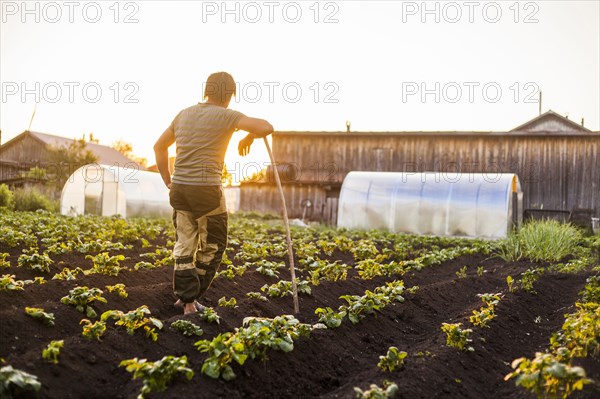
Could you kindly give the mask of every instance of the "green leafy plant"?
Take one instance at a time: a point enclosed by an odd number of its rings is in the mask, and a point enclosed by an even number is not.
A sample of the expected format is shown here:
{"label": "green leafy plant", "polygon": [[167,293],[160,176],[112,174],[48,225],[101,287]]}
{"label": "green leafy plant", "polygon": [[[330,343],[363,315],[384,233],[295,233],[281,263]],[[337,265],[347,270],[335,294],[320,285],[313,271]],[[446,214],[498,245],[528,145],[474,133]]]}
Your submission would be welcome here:
{"label": "green leafy plant", "polygon": [[24,290],[24,286],[31,280],[15,280],[16,276],[12,274],[5,274],[0,277],[0,291],[11,291]]}
{"label": "green leafy plant", "polygon": [[65,267],[59,273],[55,274],[52,278],[54,280],[62,280],[71,281],[76,279],[78,274],[83,273],[84,273],[84,270],[78,267],[73,270],[72,270],[67,267]]}
{"label": "green leafy plant", "polygon": [[515,384],[524,388],[530,391],[536,395],[538,399],[550,399],[567,398],[572,392],[583,389],[585,385],[593,382],[586,377],[584,369],[580,367],[574,367],[561,362],[555,354],[537,352],[533,359],[521,358],[513,360],[511,367],[515,370],[504,377],[505,381],[515,377]]}
{"label": "green leafy plant", "polygon": [[582,238],[580,231],[575,227],[568,224],[564,224],[554,220],[542,220],[524,224],[518,232],[518,237],[522,244],[524,255],[531,260],[536,261],[558,262],[567,256],[575,253],[578,245]]}
{"label": "green leafy plant", "polygon": [[468,277],[467,276],[467,266],[463,266],[463,267],[459,269],[456,273],[456,275],[459,279]]}
{"label": "green leafy plant", "polygon": [[170,324],[172,329],[173,328],[181,333],[185,336],[200,336],[203,334],[203,330],[198,326],[190,321],[184,320],[178,320]]}
{"label": "green leafy plant", "polygon": [[469,337],[472,332],[472,329],[462,329],[461,327],[462,323],[442,323],[441,330],[447,335],[446,344],[447,346],[454,347],[460,350],[465,351],[474,351],[474,348],[470,346],[466,346],[472,341]]}
{"label": "green leafy plant", "polygon": [[116,284],[111,286],[109,285],[106,286],[107,291],[111,293],[115,293],[121,297],[122,298],[127,298],[128,294],[125,288],[125,284],[121,283]]}
{"label": "green leafy plant", "polygon": [[60,351],[64,346],[64,340],[53,340],[48,344],[47,348],[42,351],[42,358],[47,361],[54,364],[58,364],[58,358]]}
{"label": "green leafy plant", "polygon": [[569,351],[569,357],[586,357],[590,353],[597,354],[600,350],[600,345],[598,339],[600,336],[600,303],[594,302],[587,302],[583,303],[576,303],[576,312],[565,315],[565,321],[560,332],[553,334],[550,341],[551,347],[555,349],[563,347]]}
{"label": "green leafy plant", "polygon": [[0,253],[0,269],[7,268],[11,267],[10,266],[10,262],[7,260],[6,259],[9,255],[9,253]]}
{"label": "green leafy plant", "polygon": [[158,319],[151,317],[146,317],[152,313],[145,304],[136,309],[125,313],[119,310],[111,310],[104,312],[101,316],[101,321],[105,321],[110,318],[118,320],[114,323],[119,326],[123,326],[126,330],[128,334],[133,335],[138,329],[143,328],[147,337],[151,338],[154,342],[158,339],[158,335],[155,331],[155,328],[162,329],[164,324]]}
{"label": "green leafy plant", "polygon": [[102,252],[95,256],[87,255],[85,259],[91,259],[93,263],[93,272],[111,276],[118,276],[120,269],[121,271],[120,262],[126,259],[123,255],[118,255],[110,256],[108,252]]}
{"label": "green leafy plant", "polygon": [[354,324],[358,323],[365,315],[372,314],[376,311],[380,310],[392,302],[404,302],[404,298],[402,295],[404,291],[404,283],[400,280],[387,283],[385,286],[378,287],[371,291],[367,290],[363,296],[353,295],[344,295],[339,298],[346,300],[349,305],[340,307],[338,311],[346,313],[350,321]]}
{"label": "green leafy plant", "polygon": [[516,232],[512,232],[508,234],[507,238],[498,241],[494,249],[495,255],[499,257],[506,262],[515,262],[519,260],[523,257],[523,250],[520,238]]}
{"label": "green leafy plant", "polygon": [[222,377],[226,381],[236,378],[230,364],[234,361],[242,366],[248,358],[253,359],[257,357],[264,358],[267,348],[279,350],[286,352],[293,350],[293,341],[301,336],[308,336],[312,329],[311,325],[303,324],[292,316],[287,315],[277,317],[273,319],[248,317],[244,319],[242,328],[236,328],[235,332],[228,332],[220,334],[212,340],[201,340],[195,343],[200,352],[207,352],[208,356],[202,365],[202,373],[214,378]]}
{"label": "green leafy plant", "polygon": [[386,381],[384,381],[384,389],[375,384],[371,384],[368,390],[364,391],[358,387],[354,387],[354,391],[357,399],[380,399],[393,398],[398,392],[398,388],[397,384]]}
{"label": "green leafy plant", "polygon": [[26,307],[25,310],[26,314],[30,316],[35,319],[36,319],[49,326],[54,326],[55,322],[55,318],[53,313],[49,313],[45,312],[43,308]]}
{"label": "green leafy plant", "polygon": [[102,297],[103,291],[97,288],[89,288],[86,286],[77,286],[77,287],[69,291],[69,295],[61,298],[61,303],[70,305],[75,307],[79,312],[84,313],[90,318],[95,318],[97,315],[94,309],[89,305],[94,301],[106,303],[106,299]]}
{"label": "green leafy plant", "polygon": [[522,273],[520,281],[520,285],[526,292],[531,293],[535,293],[535,290],[533,289],[533,285],[539,278],[543,274],[544,270],[543,268],[532,268],[534,269],[529,269]]}
{"label": "green leafy plant", "polygon": [[486,271],[484,268],[484,266],[478,266],[476,272],[478,277],[482,277],[483,275]]}
{"label": "green leafy plant", "polygon": [[[292,294],[292,282],[290,281],[281,280],[276,283],[271,285],[266,284],[261,287],[261,291],[265,293],[270,297],[284,297]],[[310,295],[312,291],[308,281],[306,280],[298,280],[297,285],[298,293],[302,293]]]}
{"label": "green leafy plant", "polygon": [[516,291],[516,288],[514,284],[514,278],[510,275],[506,277],[506,280],[508,287],[509,292],[513,292]]}
{"label": "green leafy plant", "polygon": [[352,269],[351,266],[341,263],[341,261],[337,260],[333,262],[329,262],[322,260],[315,260],[308,265],[312,284],[317,286],[321,280],[331,281],[346,280],[348,271]]}
{"label": "green leafy plant", "polygon": [[38,254],[37,248],[32,248],[19,256],[18,261],[18,266],[20,267],[24,266],[29,269],[38,272],[50,272],[50,265],[54,263],[50,258],[47,253]]}
{"label": "green leafy plant", "polygon": [[144,399],[146,395],[152,392],[161,392],[166,390],[168,385],[176,374],[181,373],[189,380],[193,379],[194,373],[192,369],[188,367],[187,357],[185,355],[180,357],[166,356],[155,362],[150,362],[145,359],[134,358],[121,361],[119,367],[126,367],[126,370],[133,373],[133,379],[141,378],[144,382],[137,399]]}
{"label": "green leafy plant", "polygon": [[586,284],[582,292],[578,293],[582,296],[582,302],[593,302],[600,303],[600,275],[595,275],[597,276],[592,276],[586,279]]}
{"label": "green leafy plant", "polygon": [[276,277],[280,274],[278,270],[284,267],[284,262],[273,262],[263,259],[255,263],[256,269],[261,274],[271,277]]}
{"label": "green leafy plant", "polygon": [[157,267],[159,267],[153,263],[145,261],[139,261],[141,262],[137,262],[134,266],[134,270],[147,269],[153,269]]}
{"label": "green leafy plant", "polygon": [[488,324],[492,319],[496,317],[495,312],[495,308],[501,299],[501,294],[491,294],[488,293],[484,294],[477,294],[481,298],[485,305],[478,310],[474,310],[472,316],[470,316],[470,321],[473,325],[483,327],[489,327]]}
{"label": "green leafy plant", "polygon": [[408,355],[408,353],[404,351],[400,351],[395,347],[393,346],[388,349],[386,356],[379,356],[380,361],[377,366],[381,369],[385,371],[393,372],[402,369],[404,366],[404,360]]}
{"label": "green leafy plant", "polygon": [[88,339],[95,339],[99,341],[102,336],[106,330],[106,323],[103,321],[97,321],[92,323],[89,319],[83,319],[80,321],[80,325],[83,325],[82,332],[82,336]]}
{"label": "green leafy plant", "polygon": [[201,312],[200,313],[200,318],[204,321],[210,322],[214,322],[218,324],[220,324],[220,317],[215,310],[211,307],[207,307]]}
{"label": "green leafy plant", "polygon": [[246,294],[249,298],[254,299],[256,299],[265,302],[269,300],[259,292],[249,292]]}
{"label": "green leafy plant", "polygon": [[37,377],[24,371],[18,369],[14,369],[11,365],[0,367],[0,397],[9,399],[21,397],[25,397],[25,392],[39,392],[42,386]]}
{"label": "green leafy plant", "polygon": [[236,307],[237,303],[236,299],[233,296],[231,299],[227,300],[226,297],[223,297],[218,300],[218,306],[224,307],[228,307],[232,308]]}
{"label": "green leafy plant", "polygon": [[330,306],[325,308],[316,308],[315,313],[319,318],[318,322],[324,323],[327,327],[332,328],[336,328],[340,326],[343,320],[347,313],[343,310],[336,313]]}

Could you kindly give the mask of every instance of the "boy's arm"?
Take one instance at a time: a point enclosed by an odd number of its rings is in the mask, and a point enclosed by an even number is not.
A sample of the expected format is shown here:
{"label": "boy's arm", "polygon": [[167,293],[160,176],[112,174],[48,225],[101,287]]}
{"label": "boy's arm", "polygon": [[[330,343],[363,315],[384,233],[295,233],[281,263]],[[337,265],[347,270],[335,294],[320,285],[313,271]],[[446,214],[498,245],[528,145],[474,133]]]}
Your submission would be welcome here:
{"label": "boy's arm", "polygon": [[238,151],[240,155],[244,156],[248,154],[254,139],[265,137],[274,132],[273,126],[267,121],[262,119],[243,116],[238,123],[237,129],[246,131],[250,133],[245,138],[241,140],[238,146]]}
{"label": "boy's arm", "polygon": [[174,132],[171,125],[159,138],[155,144],[154,147],[155,154],[157,167],[166,186],[170,189],[171,183],[171,177],[169,169],[168,149],[175,141],[175,137]]}

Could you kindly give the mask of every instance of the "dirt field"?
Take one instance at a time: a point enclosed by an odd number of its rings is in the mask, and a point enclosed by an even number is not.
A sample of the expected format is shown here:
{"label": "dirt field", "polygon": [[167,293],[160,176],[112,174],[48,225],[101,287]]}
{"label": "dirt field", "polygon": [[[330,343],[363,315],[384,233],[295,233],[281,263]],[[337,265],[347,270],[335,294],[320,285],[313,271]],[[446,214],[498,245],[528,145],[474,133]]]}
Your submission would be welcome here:
{"label": "dirt field", "polygon": [[[159,398],[353,398],[353,387],[368,388],[372,382],[381,386],[383,380],[394,381],[400,389],[397,398],[530,398],[523,389],[503,380],[513,359],[547,349],[550,336],[561,328],[565,313],[571,313],[590,272],[574,274],[544,273],[534,285],[537,295],[523,291],[508,292],[506,277],[519,275],[530,267],[544,265],[527,262],[508,263],[483,254],[467,255],[400,276],[359,279],[352,268],[346,280],[312,285],[312,295],[300,294],[300,313],[295,316],[303,323],[316,323],[315,308],[328,306],[334,309],[345,303],[339,296],[350,294],[360,295],[389,281],[403,279],[406,287],[419,286],[415,294],[405,293],[406,302],[395,303],[355,324],[345,320],[339,328],[313,331],[310,338],[296,341],[292,352],[268,351],[266,361],[248,360],[244,366],[232,365],[237,377],[231,382],[209,378],[200,371],[206,355],[197,351],[193,344],[200,338],[185,337],[168,326],[179,318],[192,321],[204,329],[203,340],[241,326],[243,318],[249,316],[273,317],[294,312],[291,297],[271,298],[266,302],[249,299],[245,294],[278,281],[249,268],[243,276],[232,279],[216,278],[202,303],[215,308],[221,317],[220,324],[204,322],[196,315],[182,316],[181,309],[175,307],[171,284],[172,266],[147,270],[121,271],[117,277],[93,274],[70,281],[50,280],[64,267],[89,269],[92,263],[81,253],[56,254],[50,273],[36,273],[15,265],[24,245],[13,247],[0,244],[0,253],[7,252],[11,267],[2,271],[23,280],[45,275],[48,283],[27,285],[23,291],[0,291],[0,357],[12,366],[37,376],[42,384],[40,398],[131,398],[137,395],[142,383],[119,365],[121,360],[136,357],[155,361],[166,355],[187,356],[195,375],[191,382],[178,375],[167,391],[149,396]],[[157,341],[153,342],[140,332],[130,335],[110,322],[101,342],[82,338],[79,321],[86,316],[59,300],[77,285],[102,288],[108,303],[93,303],[98,315],[109,309],[131,310],[147,304],[153,316],[165,322]],[[463,352],[445,345],[445,336],[439,328],[443,322],[461,322],[473,329],[473,352]],[[469,315],[481,306],[480,293],[500,293],[504,295],[488,328],[469,326]],[[404,369],[393,373],[384,373],[376,365],[391,345],[408,352]],[[56,315],[55,327],[46,326],[24,314],[25,306],[39,307]],[[41,352],[51,340],[65,340],[57,365],[42,361]],[[130,267],[140,260],[139,254],[150,251],[136,242],[133,248],[115,252],[130,257],[121,265]],[[590,378],[600,380],[600,364],[596,357],[580,361]],[[106,291],[104,286],[124,282],[129,296],[125,299]],[[353,264],[352,255],[336,250],[328,259]],[[217,307],[217,300],[223,296],[237,299],[237,308]],[[599,394],[589,386],[584,392],[574,396],[592,398]],[[466,278],[458,278],[456,272],[468,265]],[[165,245],[167,239],[162,235],[150,244]],[[282,268],[279,279],[289,279],[289,273]],[[483,266],[485,273],[480,277],[476,272],[477,266]]]}

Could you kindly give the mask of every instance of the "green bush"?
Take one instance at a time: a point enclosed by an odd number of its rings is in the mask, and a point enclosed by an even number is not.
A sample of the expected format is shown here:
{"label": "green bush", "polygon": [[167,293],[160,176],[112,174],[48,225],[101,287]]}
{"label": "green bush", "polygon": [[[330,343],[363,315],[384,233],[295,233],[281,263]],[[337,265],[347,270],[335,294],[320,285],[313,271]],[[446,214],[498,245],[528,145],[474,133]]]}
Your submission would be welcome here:
{"label": "green bush", "polygon": [[524,255],[528,258],[535,261],[542,261],[557,262],[569,255],[575,254],[576,249],[582,238],[581,232],[575,227],[569,224],[564,224],[554,220],[543,220],[537,222],[525,224],[520,230],[518,234],[523,247]]}
{"label": "green bush", "polygon": [[14,206],[14,196],[6,184],[0,184],[0,207],[5,207],[11,210]]}
{"label": "green bush", "polygon": [[539,261],[558,262],[569,255],[576,255],[578,252],[578,247],[582,240],[582,234],[577,228],[569,224],[564,224],[554,220],[543,220],[539,221],[533,221],[523,225],[518,232],[513,232],[505,239],[498,241],[495,248],[496,255],[507,261],[516,261],[522,258],[526,258],[533,261]]}
{"label": "green bush", "polygon": [[50,211],[58,211],[58,204],[54,201],[35,188],[19,188],[14,191],[15,210],[20,211],[35,211],[39,209]]}

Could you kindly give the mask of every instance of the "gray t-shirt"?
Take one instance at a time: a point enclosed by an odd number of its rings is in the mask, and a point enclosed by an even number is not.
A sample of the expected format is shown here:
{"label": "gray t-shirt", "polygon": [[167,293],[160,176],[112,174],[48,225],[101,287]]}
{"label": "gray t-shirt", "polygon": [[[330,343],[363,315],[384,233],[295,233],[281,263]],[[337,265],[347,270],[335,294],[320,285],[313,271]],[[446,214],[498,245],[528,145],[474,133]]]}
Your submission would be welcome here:
{"label": "gray t-shirt", "polygon": [[177,115],[168,129],[172,130],[175,136],[176,150],[176,155],[172,180],[174,183],[198,185],[220,185],[225,154],[230,140],[239,120],[245,115],[237,111],[210,104],[200,103],[183,110]]}

